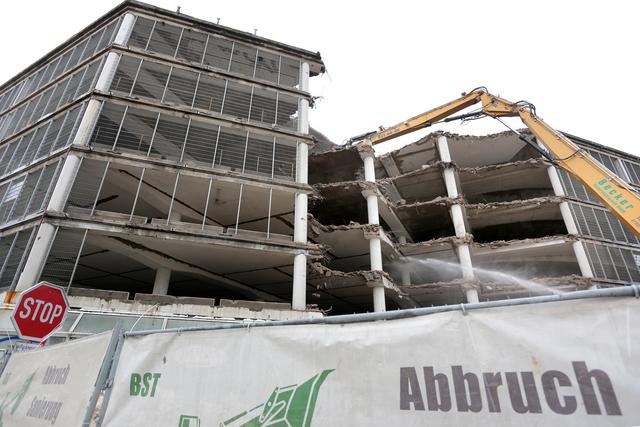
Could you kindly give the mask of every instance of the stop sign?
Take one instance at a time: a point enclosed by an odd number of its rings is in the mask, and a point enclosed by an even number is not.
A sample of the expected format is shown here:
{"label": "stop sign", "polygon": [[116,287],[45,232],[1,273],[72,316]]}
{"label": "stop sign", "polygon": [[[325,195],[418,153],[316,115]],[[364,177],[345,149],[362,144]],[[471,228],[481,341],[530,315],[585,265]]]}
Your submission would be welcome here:
{"label": "stop sign", "polygon": [[62,288],[56,286],[46,282],[40,282],[22,293],[17,302],[12,316],[12,320],[19,337],[23,339],[33,340],[41,342],[47,339],[54,331],[60,327],[69,307],[65,292]]}

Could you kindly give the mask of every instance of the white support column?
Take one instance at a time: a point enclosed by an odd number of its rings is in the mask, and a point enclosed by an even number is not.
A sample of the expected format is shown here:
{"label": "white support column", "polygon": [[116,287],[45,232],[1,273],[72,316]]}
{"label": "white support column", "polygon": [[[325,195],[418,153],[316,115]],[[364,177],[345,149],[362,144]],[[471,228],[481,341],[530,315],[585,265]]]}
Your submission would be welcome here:
{"label": "white support column", "polygon": [[56,233],[56,227],[43,221],[40,225],[35,239],[30,250],[27,260],[25,263],[23,271],[20,276],[16,288],[16,292],[20,292],[25,290],[34,285],[38,279],[47,258]]}
{"label": "white support column", "polygon": [[[370,267],[371,271],[383,271],[381,242],[380,237],[369,237],[370,261]],[[379,221],[378,194],[376,190],[368,190],[363,192],[367,202],[368,218],[368,223],[378,225]],[[373,150],[366,152],[361,152],[364,164],[365,180],[372,183],[376,183],[375,172],[375,166]],[[386,302],[384,286],[375,286],[373,289],[373,304],[375,312],[382,312],[386,311]]]}
{"label": "white support column", "polygon": [[[592,270],[582,241],[578,240],[571,245],[575,256],[582,276],[590,278],[595,277]],[[574,235],[578,235],[579,231],[574,219],[568,202],[564,201],[560,203],[559,208],[568,233]],[[555,195],[561,197],[566,195],[559,177],[559,174],[555,166],[549,166],[547,169],[548,175]]]}
{"label": "white support column", "polygon": [[99,92],[108,93],[110,87],[116,72],[120,59],[120,55],[115,52],[109,52],[103,65],[102,71],[96,83],[95,90]]}
{"label": "white support column", "polygon": [[[56,233],[53,225],[42,221],[17,284],[16,291],[20,292],[34,285],[39,278],[47,258]],[[68,152],[45,211],[63,212],[66,202],[81,164],[81,157],[73,152]],[[101,110],[101,102],[92,98],[88,103],[73,139],[73,145],[80,146],[87,146]],[[109,87],[111,82],[103,78],[104,68],[97,80]]]}
{"label": "white support column", "polygon": [[453,204],[450,208],[450,214],[454,228],[455,234],[458,237],[465,237],[467,233],[463,215],[462,208],[460,204]]}
{"label": "white support column", "polygon": [[[156,269],[156,273],[152,293],[155,295],[167,295],[169,287],[172,271],[169,267],[160,267]],[[179,212],[173,211],[169,213],[169,222],[179,222],[183,216]]]}
{"label": "white support column", "polygon": [[164,267],[159,267],[156,272],[152,294],[156,295],[167,295],[171,276],[171,269]]}
{"label": "white support column", "polygon": [[[475,276],[472,264],[469,245],[465,243],[457,245],[456,250],[461,268],[463,280],[475,281]],[[450,213],[456,237],[465,237],[467,233],[462,206],[459,204],[453,204],[450,208]],[[459,193],[455,177],[455,173],[452,168],[446,167],[443,172],[443,176],[448,197],[455,198],[459,196]],[[440,156],[440,160],[444,162],[452,162],[447,139],[444,135],[437,138],[437,148]],[[475,303],[479,302],[478,290],[471,287],[466,290],[466,298],[468,303]]]}
{"label": "white support column", "polygon": [[[460,263],[461,266],[463,279],[471,281],[475,281],[475,276],[472,265],[469,246],[468,244],[461,244],[456,248]],[[467,303],[475,303],[479,302],[479,297],[477,289],[473,288],[465,288]]]}
{"label": "white support column", "polygon": [[122,46],[126,45],[133,30],[134,25],[135,21],[135,16],[130,13],[126,13],[124,16],[115,38],[114,39],[114,43]]}
{"label": "white support column", "polygon": [[[294,264],[292,298],[292,309],[297,310],[306,310],[306,253],[300,253],[294,256]],[[294,241],[307,244],[307,231],[308,197],[306,193],[296,193],[295,197],[294,216]],[[296,182],[304,184],[308,184],[308,146],[305,141],[298,142],[297,157],[297,176]],[[309,130],[308,116],[309,102],[307,98],[301,98],[298,107],[298,132],[304,134],[308,134]],[[299,87],[301,91],[308,93],[309,89],[309,63],[302,62],[300,69]]]}

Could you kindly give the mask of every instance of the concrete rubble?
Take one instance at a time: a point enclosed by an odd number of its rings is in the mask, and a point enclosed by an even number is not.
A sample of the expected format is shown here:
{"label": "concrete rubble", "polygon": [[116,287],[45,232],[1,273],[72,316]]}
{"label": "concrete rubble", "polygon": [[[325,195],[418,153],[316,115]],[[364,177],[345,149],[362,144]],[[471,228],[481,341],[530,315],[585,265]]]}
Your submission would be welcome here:
{"label": "concrete rubble", "polygon": [[[371,154],[371,146],[330,146],[326,139],[319,150],[312,150],[310,158],[310,182],[314,187],[308,225],[310,236],[326,253],[322,263],[314,266],[312,276],[326,278],[321,287],[329,288],[340,287],[341,281],[363,288],[382,274],[393,286],[385,286],[387,305],[393,307],[401,299],[417,305],[464,303],[469,289],[476,290],[480,300],[506,298],[589,288],[597,284],[593,278],[582,275],[572,246],[580,239],[566,223],[559,207],[572,199],[555,192],[548,177],[550,162],[509,132],[481,137],[435,132],[395,151],[375,158],[376,182],[365,181],[363,154]],[[382,236],[383,271],[369,271],[368,232]],[[366,195],[374,193],[378,199],[381,225],[367,223]],[[472,278],[463,278],[459,247],[467,247],[476,272]],[[413,264],[420,259],[433,259],[445,266],[420,268]],[[455,192],[451,195],[445,175],[447,170],[453,171]],[[443,136],[452,158],[442,158],[440,142]],[[520,279],[539,284],[537,289],[526,288],[519,283]],[[462,212],[462,232],[454,213],[454,208]],[[483,273],[484,269],[506,272],[503,276]],[[460,265],[457,271],[442,273],[449,265]]]}

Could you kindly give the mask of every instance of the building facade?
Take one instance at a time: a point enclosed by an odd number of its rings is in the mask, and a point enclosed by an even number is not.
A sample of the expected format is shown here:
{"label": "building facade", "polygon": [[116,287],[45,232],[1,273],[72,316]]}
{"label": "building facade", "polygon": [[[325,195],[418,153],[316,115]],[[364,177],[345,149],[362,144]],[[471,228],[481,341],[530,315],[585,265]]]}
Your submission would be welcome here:
{"label": "building facade", "polygon": [[[511,133],[474,137],[436,133],[386,155],[376,156],[371,148],[336,146],[308,126],[309,79],[325,70],[319,54],[137,2],[125,2],[0,87],[0,286],[9,304],[16,293],[44,280],[66,288],[75,311],[64,326],[68,337],[110,328],[119,318],[136,327],[136,316],[155,318],[139,325],[166,327],[223,318],[290,319],[330,314],[372,311],[507,298],[596,287],[621,286],[640,281],[640,240],[603,207],[577,180],[553,166]],[[640,188],[640,158],[571,136],[578,145],[636,188]],[[7,307],[0,315],[0,328],[11,328]]]}
{"label": "building facade", "polygon": [[[320,250],[306,239],[307,196],[313,191],[307,182],[308,130],[309,78],[324,71],[321,55],[138,2],[124,2],[0,88],[0,285],[8,298],[43,279],[73,291],[87,288],[128,293],[200,297],[212,300],[237,299],[293,303],[293,309],[306,309],[306,260]],[[295,216],[290,228],[273,219],[285,214]],[[275,275],[285,284],[277,288],[268,287]]]}

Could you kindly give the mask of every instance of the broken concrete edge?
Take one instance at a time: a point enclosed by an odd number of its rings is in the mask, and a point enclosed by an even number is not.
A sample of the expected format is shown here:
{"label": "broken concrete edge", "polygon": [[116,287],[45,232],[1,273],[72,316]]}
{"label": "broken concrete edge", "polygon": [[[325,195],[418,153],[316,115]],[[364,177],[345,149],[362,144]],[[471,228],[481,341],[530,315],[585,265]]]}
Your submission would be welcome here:
{"label": "broken concrete edge", "polygon": [[482,203],[467,203],[462,195],[455,198],[440,196],[428,201],[422,201],[411,203],[405,203],[402,201],[390,204],[396,209],[406,209],[430,206],[444,206],[448,207],[457,204],[462,204],[466,208],[472,210],[484,210],[495,209],[503,207],[512,207],[531,206],[551,204],[558,204],[571,199],[563,196],[552,196],[538,197],[529,199],[500,202]]}
{"label": "broken concrete edge", "polygon": [[312,214],[308,214],[307,221],[309,230],[316,238],[322,233],[329,233],[359,229],[366,233],[370,233],[379,234],[382,229],[382,226],[378,224],[363,224],[351,221],[348,225],[325,225],[318,221]]}
{"label": "broken concrete edge", "polygon": [[554,204],[558,204],[570,200],[566,197],[562,196],[548,196],[544,197],[539,197],[522,200],[516,200],[503,202],[481,203],[464,203],[465,208],[472,210],[484,210],[495,209],[505,207],[510,208],[515,207],[534,206]]}
{"label": "broken concrete edge", "polygon": [[324,183],[314,184],[312,187],[317,190],[321,191],[325,189],[341,188],[346,189],[356,187],[363,191],[366,190],[377,190],[377,186],[376,183],[362,180],[355,180],[351,181],[347,181],[328,183]]}
{"label": "broken concrete edge", "polygon": [[510,167],[515,167],[530,166],[535,168],[539,168],[551,166],[551,162],[541,158],[531,158],[533,159],[515,161],[476,167],[466,167],[458,168],[458,173],[464,173],[476,175],[486,172],[498,170]]}
{"label": "broken concrete edge", "polygon": [[408,178],[426,173],[429,173],[433,171],[441,171],[448,168],[457,169],[461,169],[453,162],[447,162],[439,160],[433,163],[423,165],[419,168],[402,174],[391,177],[381,178],[377,179],[377,183],[382,184],[393,183],[398,180],[405,178]]}
{"label": "broken concrete edge", "polygon": [[69,302],[72,309],[97,310],[101,312],[152,315],[175,315],[184,316],[188,319],[195,317],[202,319],[236,318],[238,319],[251,318],[267,320],[271,319],[282,320],[289,318],[312,317],[322,313],[311,306],[307,307],[306,313],[292,310],[290,304],[261,301],[253,301],[221,299],[216,307],[213,299],[192,297],[180,297],[168,295],[136,294],[133,300],[112,298],[104,298],[97,295],[93,296],[89,294],[100,290],[91,290],[87,289],[84,296],[75,292],[69,294]]}
{"label": "broken concrete edge", "polygon": [[136,293],[134,296],[134,300],[142,303],[164,305],[182,304],[206,306],[213,307],[215,304],[215,299],[211,298],[185,297],[166,295],[149,294],[141,293]]}
{"label": "broken concrete edge", "polygon": [[404,257],[409,258],[419,256],[419,253],[404,254],[422,248],[431,248],[445,246],[450,246],[453,248],[464,244],[468,244],[474,248],[481,248],[496,249],[511,246],[523,246],[560,240],[567,242],[574,242],[578,240],[578,236],[571,234],[560,234],[535,238],[504,240],[500,240],[484,243],[475,242],[472,234],[467,233],[464,237],[452,236],[443,237],[415,243],[396,243],[395,247]]}
{"label": "broken concrete edge", "polygon": [[[473,143],[490,141],[493,139],[497,139],[514,133],[510,130],[505,131],[488,135],[469,135],[453,133],[445,131],[435,131],[428,134],[413,143],[405,145],[404,146],[387,153],[379,157],[394,157],[398,155],[402,155],[402,152],[406,147],[423,145],[427,143],[431,143],[435,144],[437,140],[441,135],[452,141],[462,141],[466,143]],[[527,133],[525,129],[517,131],[521,133]]]}
{"label": "broken concrete edge", "polygon": [[246,308],[252,311],[262,311],[267,309],[276,310],[291,310],[291,304],[286,303],[266,302],[251,301],[245,300],[240,300],[220,299],[219,306],[222,308],[230,307],[235,308]]}
{"label": "broken concrete edge", "polygon": [[403,200],[395,203],[389,203],[395,209],[406,209],[429,206],[442,206],[449,207],[456,204],[465,204],[464,198],[460,196],[454,198],[444,196],[440,196],[428,201],[418,201],[420,202],[407,203]]}
{"label": "broken concrete edge", "polygon": [[[319,278],[342,278],[340,279],[351,278],[359,279],[362,281],[369,287],[382,286],[386,289],[392,290],[399,294],[404,294],[395,283],[389,273],[379,270],[369,271],[371,270],[362,270],[347,272],[333,270],[319,263],[308,263],[312,274]],[[318,289],[331,289],[331,287],[325,283],[322,287],[318,287]]]}
{"label": "broken concrete edge", "polygon": [[413,243],[399,243],[395,245],[400,252],[404,249],[409,249],[425,247],[443,246],[448,245],[458,246],[464,244],[469,244],[473,243],[473,235],[468,233],[462,237],[454,236],[450,236],[438,238],[430,239],[430,240]]}
{"label": "broken concrete edge", "polygon": [[479,248],[498,248],[515,245],[522,245],[540,243],[548,241],[561,240],[569,242],[573,242],[578,240],[578,236],[571,234],[562,234],[558,235],[545,236],[538,238],[517,239],[507,240],[500,240],[484,243],[471,242],[473,246]]}
{"label": "broken concrete edge", "polygon": [[89,297],[103,299],[128,300],[130,292],[109,290],[97,289],[74,287],[69,287],[67,294],[68,296]]}
{"label": "broken concrete edge", "polygon": [[382,195],[378,189],[377,183],[361,180],[353,180],[351,181],[345,181],[329,183],[319,183],[312,186],[314,193],[309,196],[309,203],[322,203],[326,198],[323,194],[323,192],[335,189],[340,189],[350,191],[356,191],[360,192],[371,191],[376,191],[380,198]]}
{"label": "broken concrete edge", "polygon": [[[515,288],[522,288],[522,286],[516,283],[482,281],[478,279],[470,280],[460,278],[449,281],[407,285],[396,285],[402,290],[411,295],[411,290],[427,290],[435,292],[451,289],[476,289],[483,292],[488,291],[511,291]],[[536,277],[526,280],[548,287],[550,292],[554,291],[561,287],[569,287],[573,289],[586,289],[593,285],[593,280],[594,279],[574,274],[572,275],[553,277]],[[532,292],[532,291],[523,287],[523,291]]]}

